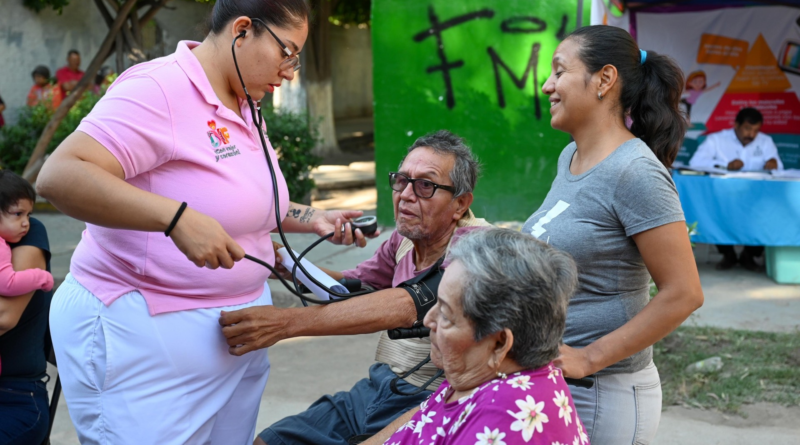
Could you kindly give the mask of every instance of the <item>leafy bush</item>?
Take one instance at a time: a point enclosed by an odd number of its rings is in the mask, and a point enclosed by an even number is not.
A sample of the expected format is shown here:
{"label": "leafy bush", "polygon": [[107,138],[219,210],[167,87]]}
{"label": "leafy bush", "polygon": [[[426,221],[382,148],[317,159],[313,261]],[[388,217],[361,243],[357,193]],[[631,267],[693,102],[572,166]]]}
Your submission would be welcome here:
{"label": "leafy bush", "polygon": [[[21,175],[35,146],[46,125],[53,113],[47,106],[41,104],[34,107],[24,107],[19,113],[17,123],[13,125],[7,125],[0,129],[0,162],[4,168],[10,169]],[[101,97],[88,91],[70,110],[59,126],[47,148],[46,153],[50,153],[68,136],[76,129],[80,122],[91,110]]]}
{"label": "leafy bush", "polygon": [[280,168],[286,180],[291,200],[295,202],[303,202],[314,187],[314,181],[310,177],[310,171],[321,163],[321,158],[313,154],[313,150],[320,140],[318,129],[318,122],[309,123],[308,118],[304,115],[283,110],[277,110],[269,106],[262,109],[269,139],[278,156]]}
{"label": "leafy bush", "polygon": [[[305,115],[272,109],[272,106],[262,109],[270,140],[278,155],[280,168],[286,180],[291,200],[301,203],[314,187],[314,182],[310,177],[311,169],[319,165],[321,158],[313,154],[313,149],[319,142],[318,123],[310,123]],[[21,174],[44,128],[52,115],[52,111],[42,104],[35,107],[26,107],[19,113],[17,125],[7,125],[0,130],[0,162],[2,166]],[[61,123],[47,149],[47,153],[51,153],[59,144],[77,128],[80,122],[91,110],[101,97],[88,91],[73,107]]]}

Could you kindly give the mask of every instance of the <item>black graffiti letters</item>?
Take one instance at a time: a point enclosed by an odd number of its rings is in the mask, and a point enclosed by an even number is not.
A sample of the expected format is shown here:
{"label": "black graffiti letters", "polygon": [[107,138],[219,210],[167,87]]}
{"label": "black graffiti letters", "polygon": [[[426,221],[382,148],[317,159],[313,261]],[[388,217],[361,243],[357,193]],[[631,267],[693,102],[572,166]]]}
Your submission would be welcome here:
{"label": "black graffiti letters", "polygon": [[556,34],[556,38],[561,41],[565,39],[567,34],[566,31],[568,21],[568,17],[565,13],[562,17],[561,21],[561,25],[559,29]]}
{"label": "black graffiti letters", "polygon": [[487,50],[492,61],[495,76],[496,88],[498,96],[498,103],[501,108],[505,108],[506,104],[499,69],[501,67],[507,72],[512,81],[518,89],[522,90],[526,86],[529,74],[533,72],[533,91],[535,116],[537,120],[541,120],[541,108],[538,87],[538,76],[536,70],[538,63],[540,44],[534,43],[531,50],[531,55],[521,77],[517,77],[508,65],[502,60],[494,49],[490,46]]}
{"label": "black graffiti letters", "polygon": [[429,7],[428,14],[431,25],[429,29],[416,34],[412,39],[416,42],[420,42],[431,36],[435,36],[437,45],[437,51],[441,64],[427,68],[427,73],[432,73],[437,71],[441,71],[444,79],[446,94],[446,103],[448,108],[452,109],[455,105],[455,101],[450,73],[450,70],[463,66],[463,60],[449,62],[445,54],[442,36],[442,32],[448,29],[465,23],[469,21],[481,18],[490,18],[494,17],[494,11],[486,9],[458,16],[444,22],[440,22],[432,5]]}
{"label": "black graffiti letters", "polygon": [[[455,17],[441,22],[432,5],[428,9],[428,17],[431,27],[414,35],[413,41],[419,43],[431,36],[435,37],[440,64],[428,67],[425,71],[429,74],[441,72],[444,81],[446,104],[449,110],[455,107],[454,87],[450,71],[464,66],[464,60],[449,60],[445,52],[445,47],[442,34],[445,30],[462,25],[477,19],[493,19],[496,11],[487,8]],[[520,90],[524,90],[527,84],[529,76],[533,72],[533,98],[535,119],[540,120],[542,116],[540,100],[537,69],[539,61],[540,43],[536,42],[532,45],[530,58],[524,67],[520,76],[516,75],[514,70],[503,61],[498,53],[493,47],[489,46],[487,50],[494,73],[496,90],[500,108],[506,108],[506,99],[502,85],[500,67],[506,72],[516,87]],[[548,28],[548,24],[543,19],[533,16],[516,16],[503,20],[500,24],[500,31],[505,34],[535,34],[545,32]],[[568,15],[564,14],[561,18],[559,28],[556,32],[556,39],[563,40],[567,34]]]}
{"label": "black graffiti letters", "polygon": [[545,31],[547,27],[546,22],[536,17],[512,17],[512,18],[505,20],[501,23],[501,31],[504,33],[537,33]]}

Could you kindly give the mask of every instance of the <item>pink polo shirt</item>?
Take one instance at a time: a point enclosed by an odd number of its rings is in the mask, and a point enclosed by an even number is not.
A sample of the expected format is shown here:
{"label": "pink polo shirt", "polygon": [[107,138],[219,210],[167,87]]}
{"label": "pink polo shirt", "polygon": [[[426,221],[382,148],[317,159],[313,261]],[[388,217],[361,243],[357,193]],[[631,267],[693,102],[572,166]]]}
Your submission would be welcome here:
{"label": "pink polo shirt", "polygon": [[[216,219],[247,253],[274,265],[274,254],[269,234],[276,226],[272,183],[256,129],[245,101],[239,101],[244,120],[222,104],[215,94],[199,62],[190,50],[199,44],[182,40],[174,54],[134,66],[119,77],[78,128],[108,149],[122,165],[126,182],[138,188],[188,204],[193,209]],[[269,270],[248,260],[239,261],[231,270],[198,268],[162,232],[144,232],[114,229],[88,224],[71,262],[71,274],[85,287],[107,305],[124,294],[136,290],[143,294],[152,315],[166,312],[241,304],[253,301],[262,293]],[[279,215],[284,218],[289,204],[288,188],[278,166],[276,154],[268,141],[269,152],[276,169],[280,199]]]}

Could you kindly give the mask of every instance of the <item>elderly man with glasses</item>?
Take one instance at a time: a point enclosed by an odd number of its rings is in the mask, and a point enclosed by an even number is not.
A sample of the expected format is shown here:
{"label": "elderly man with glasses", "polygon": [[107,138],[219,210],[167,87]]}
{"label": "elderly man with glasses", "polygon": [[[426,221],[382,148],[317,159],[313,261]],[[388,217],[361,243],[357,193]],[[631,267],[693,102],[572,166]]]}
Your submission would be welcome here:
{"label": "elderly man with glasses", "polygon": [[230,345],[239,346],[235,351],[268,347],[281,340],[302,336],[349,335],[383,331],[376,352],[376,362],[369,370],[369,377],[357,382],[350,391],[324,396],[303,413],[285,418],[263,431],[255,441],[257,445],[305,444],[324,445],[357,443],[381,430],[397,417],[426,399],[442,380],[432,363],[417,366],[427,358],[430,351],[430,341],[426,338],[391,340],[385,330],[420,326],[425,313],[433,305],[441,276],[439,268],[452,239],[480,226],[489,226],[484,220],[475,218],[469,208],[473,200],[473,192],[479,172],[479,163],[460,137],[443,130],[415,140],[396,172],[388,174],[393,193],[396,229],[371,258],[351,270],[340,272],[324,271],[336,279],[348,278],[361,280],[362,284],[377,290],[373,293],[333,304],[304,308],[257,307],[244,309],[239,324],[223,329]]}

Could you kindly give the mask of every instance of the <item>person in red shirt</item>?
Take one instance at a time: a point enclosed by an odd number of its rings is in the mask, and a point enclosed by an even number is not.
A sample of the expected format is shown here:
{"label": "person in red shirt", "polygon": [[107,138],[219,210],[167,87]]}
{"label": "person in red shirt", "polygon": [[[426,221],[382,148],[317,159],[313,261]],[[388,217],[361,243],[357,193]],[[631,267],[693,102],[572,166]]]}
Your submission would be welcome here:
{"label": "person in red shirt", "polygon": [[41,65],[36,67],[32,73],[34,84],[31,88],[27,97],[27,105],[31,107],[35,106],[43,102],[47,104],[50,109],[55,110],[60,104],[62,100],[62,95],[61,88],[57,85],[50,84],[50,70],[45,66]]}
{"label": "person in red shirt", "polygon": [[67,61],[67,65],[57,70],[56,77],[58,84],[60,84],[62,91],[62,97],[65,97],[73,91],[79,80],[83,77],[84,72],[80,70],[81,58],[79,52],[73,49],[68,52]]}

